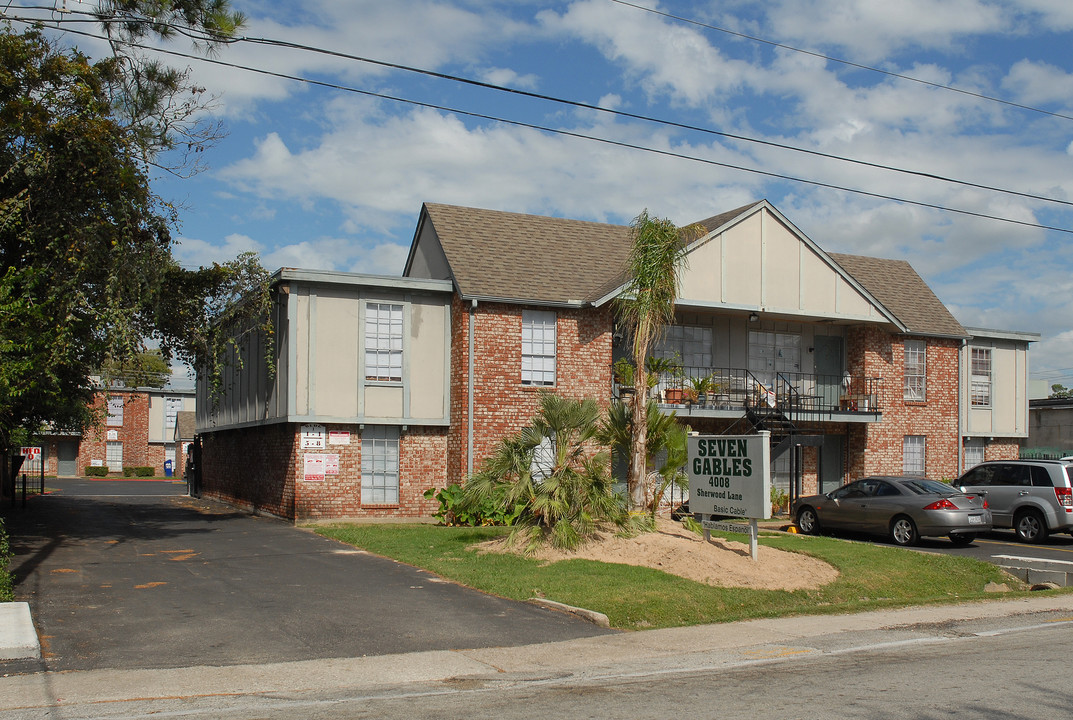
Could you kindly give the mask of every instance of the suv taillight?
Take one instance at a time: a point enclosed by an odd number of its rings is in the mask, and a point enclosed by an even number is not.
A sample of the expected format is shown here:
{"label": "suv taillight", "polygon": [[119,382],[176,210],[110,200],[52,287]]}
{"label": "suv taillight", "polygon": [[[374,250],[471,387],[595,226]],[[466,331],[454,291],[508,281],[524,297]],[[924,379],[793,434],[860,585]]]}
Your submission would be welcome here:
{"label": "suv taillight", "polygon": [[1065,487],[1055,487],[1054,490],[1059,504],[1064,508],[1067,513],[1073,513],[1073,488]]}

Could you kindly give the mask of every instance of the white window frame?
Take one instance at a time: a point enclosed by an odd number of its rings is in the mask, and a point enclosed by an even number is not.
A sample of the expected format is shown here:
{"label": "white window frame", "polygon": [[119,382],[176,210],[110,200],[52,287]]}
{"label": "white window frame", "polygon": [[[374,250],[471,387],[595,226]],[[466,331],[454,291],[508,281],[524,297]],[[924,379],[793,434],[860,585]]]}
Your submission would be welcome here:
{"label": "white window frame", "polygon": [[907,339],[904,343],[904,381],[903,396],[904,400],[916,402],[924,402],[926,398],[926,344],[924,340]]}
{"label": "white window frame", "polygon": [[106,441],[106,463],[110,472],[122,472],[123,468],[123,443],[120,441]]}
{"label": "white window frame", "polygon": [[119,427],[123,426],[123,421],[125,398],[121,397],[109,397],[107,400],[107,417],[106,426],[111,427]]}
{"label": "white window frame", "polygon": [[984,438],[966,438],[964,444],[964,470],[966,471],[985,461],[985,450],[986,444]]}
{"label": "white window frame", "polygon": [[403,348],[403,323],[404,307],[401,303],[378,302],[367,302],[365,308],[365,380],[377,382],[402,382]]}
{"label": "white window frame", "polygon": [[164,425],[165,429],[174,429],[176,426],[178,412],[182,411],[184,403],[184,399],[180,397],[169,396],[164,398],[164,405],[165,421]]}
{"label": "white window frame", "polygon": [[368,426],[362,431],[361,448],[361,505],[386,505],[397,506],[399,502],[400,435],[399,428],[394,426]]}
{"label": "white window frame", "polygon": [[555,443],[552,437],[544,436],[538,445],[534,447],[530,467],[531,477],[534,483],[540,483],[553,474],[555,468],[556,456]]}
{"label": "white window frame", "polygon": [[522,385],[543,386],[552,386],[556,385],[557,345],[557,317],[555,311],[522,309],[521,345],[521,381]]}
{"label": "white window frame", "polygon": [[970,394],[972,407],[990,407],[992,403],[992,353],[991,348],[979,348],[973,347],[970,356],[971,387]]}
{"label": "white window frame", "polygon": [[903,437],[903,467],[902,472],[906,475],[915,475],[922,476],[926,474],[926,436],[920,435],[907,435]]}

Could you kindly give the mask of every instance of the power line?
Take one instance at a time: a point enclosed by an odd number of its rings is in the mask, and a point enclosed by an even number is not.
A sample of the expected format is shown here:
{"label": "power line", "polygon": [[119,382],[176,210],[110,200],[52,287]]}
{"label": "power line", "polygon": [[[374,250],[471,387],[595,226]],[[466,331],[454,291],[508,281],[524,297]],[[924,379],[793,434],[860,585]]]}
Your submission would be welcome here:
{"label": "power line", "polygon": [[[546,126],[409,99],[318,80],[253,67],[132,42],[125,42],[129,46],[182,58],[299,82],[454,114],[625,148],[729,169],[791,182],[795,182],[859,195],[867,197],[1033,228],[1073,234],[1073,229],[1064,228],[913,200],[764,170],[707,159],[689,155]],[[97,39],[104,39],[94,34],[68,29],[67,32]],[[27,22],[20,18],[12,18],[21,22]]]}
{"label": "power line", "polygon": [[[1073,207],[1073,201],[1066,200],[953,178],[925,171],[903,168],[737,134],[600,106],[473,79],[302,44],[269,38],[242,37],[229,40],[229,44],[242,42],[310,52],[451,81],[459,83],[620,117],[774,148],[896,173],[1039,201]],[[99,19],[73,20],[56,22],[97,23]],[[197,39],[209,40],[187,32],[183,28],[175,27],[181,32]],[[80,32],[96,39],[100,36]]]}
{"label": "power line", "polygon": [[1051,111],[956,87],[930,81],[904,74],[885,70],[832,56],[776,42],[676,15],[622,0],[609,0],[615,3],[697,26],[771,46],[811,56],[828,61],[889,76],[896,78],[1009,106],[1028,111],[1052,116],[1073,121],[1073,116]]}

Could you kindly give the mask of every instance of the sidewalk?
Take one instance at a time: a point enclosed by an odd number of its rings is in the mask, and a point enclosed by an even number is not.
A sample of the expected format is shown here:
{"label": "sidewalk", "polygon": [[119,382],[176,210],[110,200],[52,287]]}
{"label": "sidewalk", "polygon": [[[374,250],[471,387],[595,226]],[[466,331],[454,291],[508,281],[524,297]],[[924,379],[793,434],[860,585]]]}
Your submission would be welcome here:
{"label": "sidewalk", "polygon": [[[941,606],[918,607],[843,615],[795,617],[625,633],[517,647],[502,647],[219,667],[204,666],[158,670],[97,670],[0,676],[0,711],[126,701],[262,694],[376,690],[410,684],[466,680],[524,681],[542,677],[592,676],[607,672],[639,674],[718,665],[730,655],[751,662],[783,658],[814,651],[803,646],[839,636],[860,639],[880,630],[897,632],[906,637],[918,637],[946,624],[1050,612],[1063,614],[1044,622],[1068,621],[1073,609],[1073,595],[1056,595]],[[1040,623],[1040,618],[1027,618],[1026,623]]]}
{"label": "sidewalk", "polygon": [[0,660],[7,660],[40,659],[41,653],[38,637],[31,618],[28,602],[11,602],[9,603],[0,603]]}

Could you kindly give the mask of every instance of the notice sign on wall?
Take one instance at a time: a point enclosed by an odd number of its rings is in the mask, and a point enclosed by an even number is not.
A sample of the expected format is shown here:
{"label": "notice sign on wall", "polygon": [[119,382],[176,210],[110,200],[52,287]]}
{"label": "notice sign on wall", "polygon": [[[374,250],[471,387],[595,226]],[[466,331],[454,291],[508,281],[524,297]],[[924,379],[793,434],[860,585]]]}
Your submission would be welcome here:
{"label": "notice sign on wall", "polygon": [[692,436],[688,438],[688,470],[690,485],[689,509],[693,513],[760,519],[771,518],[770,485],[770,433],[763,432],[756,435],[734,436]]}
{"label": "notice sign on wall", "polygon": [[301,425],[301,449],[324,449],[326,446],[326,429],[324,425],[314,424]]}
{"label": "notice sign on wall", "polygon": [[339,454],[328,454],[308,453],[303,456],[303,475],[302,479],[307,482],[323,482],[328,475],[339,475]]}
{"label": "notice sign on wall", "polygon": [[331,445],[350,445],[350,431],[329,431],[328,444]]}

